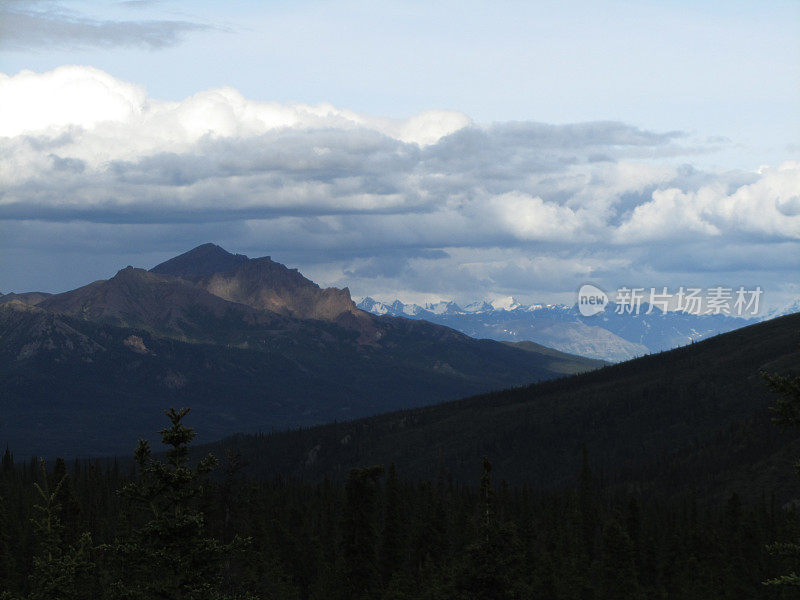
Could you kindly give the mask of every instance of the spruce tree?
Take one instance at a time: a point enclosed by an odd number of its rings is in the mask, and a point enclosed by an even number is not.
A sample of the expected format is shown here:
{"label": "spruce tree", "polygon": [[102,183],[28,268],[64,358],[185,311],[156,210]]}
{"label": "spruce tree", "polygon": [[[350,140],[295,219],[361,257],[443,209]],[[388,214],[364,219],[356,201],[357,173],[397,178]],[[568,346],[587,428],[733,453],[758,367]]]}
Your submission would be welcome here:
{"label": "spruce tree", "polygon": [[378,480],[384,471],[382,466],[374,466],[350,471],[345,486],[345,502],[342,529],[342,588],[345,594],[344,598],[355,600],[373,598],[378,587],[380,576],[378,565],[378,541],[377,524]]}
{"label": "spruce tree", "polygon": [[51,479],[52,485],[58,486],[54,500],[58,510],[58,514],[63,530],[64,539],[71,544],[81,536],[80,528],[81,524],[79,519],[81,510],[73,491],[72,480],[66,469],[66,464],[63,458],[58,457],[55,462]]}
{"label": "spruce tree", "polygon": [[33,561],[33,571],[30,576],[30,590],[29,600],[78,600],[86,597],[90,574],[95,567],[91,559],[92,545],[91,536],[87,533],[82,534],[75,545],[66,543],[64,539],[64,529],[59,515],[63,507],[59,503],[69,476],[57,470],[58,479],[54,487],[49,484],[44,461],[40,461],[41,483],[33,483],[39,499],[34,508],[36,512],[32,522],[37,539],[39,550]]}
{"label": "spruce tree", "polygon": [[10,589],[12,581],[17,570],[10,544],[10,521],[6,506],[6,497],[8,494],[8,487],[4,481],[0,480],[0,589]]}
{"label": "spruce tree", "polygon": [[138,479],[122,488],[121,493],[134,511],[133,518],[140,517],[145,523],[134,527],[130,533],[115,542],[112,547],[117,567],[117,576],[113,586],[116,597],[143,600],[162,598],[172,600],[216,600],[227,598],[221,589],[224,560],[235,550],[239,540],[226,545],[206,534],[204,514],[195,507],[207,475],[218,463],[210,453],[194,467],[189,466],[189,446],[196,433],[181,422],[190,409],[171,409],[165,412],[172,425],[160,432],[163,444],[168,446],[165,463],[152,458],[149,443],[141,439],[135,452]]}
{"label": "spruce tree", "polygon": [[0,462],[0,470],[4,476],[8,476],[13,473],[14,469],[14,462],[13,455],[9,448],[7,444],[1,461]]}
{"label": "spruce tree", "polygon": [[[771,389],[779,395],[775,405],[770,409],[776,414],[774,421],[781,426],[786,427],[791,426],[795,427],[800,426],[800,376],[785,376],[774,374],[761,373]],[[788,558],[794,564],[794,568],[788,573],[766,581],[765,585],[800,587],[800,541],[771,544],[768,548],[771,553]],[[800,459],[794,464],[799,475],[800,473]]]}
{"label": "spruce tree", "polygon": [[590,467],[587,448],[583,444],[582,451],[582,461],[579,479],[578,498],[585,553],[586,557],[590,560],[594,558],[595,550],[595,542],[600,520],[598,501],[593,474]]}
{"label": "spruce tree", "polygon": [[391,579],[393,574],[401,568],[403,559],[403,548],[400,497],[399,485],[395,465],[391,463],[389,468],[386,482],[383,527],[381,544],[380,567],[383,584],[387,585]]}
{"label": "spruce tree", "polygon": [[629,536],[616,519],[612,519],[606,526],[602,534],[601,577],[601,586],[602,598],[617,600],[637,600],[641,598],[641,593],[636,570],[634,546]]}
{"label": "spruce tree", "polygon": [[458,597],[470,600],[506,600],[529,597],[522,566],[522,549],[513,528],[506,524],[499,522],[496,513],[494,490],[491,483],[491,464],[484,456],[483,469],[479,490],[476,539],[466,550],[465,561],[461,566],[456,582]]}

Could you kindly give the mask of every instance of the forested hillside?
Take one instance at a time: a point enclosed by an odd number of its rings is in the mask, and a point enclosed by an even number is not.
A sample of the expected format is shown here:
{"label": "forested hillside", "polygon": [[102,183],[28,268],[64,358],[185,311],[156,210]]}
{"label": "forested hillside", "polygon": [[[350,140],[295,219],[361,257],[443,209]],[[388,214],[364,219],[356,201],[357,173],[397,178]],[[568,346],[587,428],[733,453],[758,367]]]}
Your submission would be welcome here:
{"label": "forested hillside", "polygon": [[291,479],[255,480],[243,477],[240,456],[228,455],[212,480],[205,477],[216,461],[208,457],[192,468],[185,462],[187,446],[193,435],[181,422],[184,413],[174,412],[162,438],[171,445],[164,462],[154,461],[146,444],[138,447],[135,473],[120,469],[117,463],[56,462],[46,471],[35,461],[20,464],[6,451],[0,470],[0,587],[4,600],[58,598],[320,599],[487,600],[491,599],[700,600],[778,599],[791,597],[761,583],[791,570],[791,558],[769,553],[767,543],[794,541],[800,534],[797,512],[780,508],[771,495],[746,503],[734,494],[711,506],[700,504],[692,493],[668,500],[647,498],[636,492],[617,493],[605,487],[587,455],[572,462],[577,484],[552,493],[526,486],[510,486],[498,479],[488,459],[472,463],[469,483],[457,483],[442,473],[432,479],[413,480],[400,476],[393,465],[373,465],[349,471],[344,482],[301,483]]}
{"label": "forested hillside", "polygon": [[252,472],[270,476],[278,473],[317,482],[326,476],[342,479],[351,467],[374,463],[396,463],[399,471],[410,477],[433,477],[441,468],[459,481],[470,481],[476,462],[489,455],[500,478],[539,489],[557,489],[574,481],[575,461],[585,443],[606,483],[673,492],[695,489],[704,495],[724,494],[734,489],[750,497],[759,497],[764,490],[775,490],[784,501],[799,494],[791,473],[794,459],[800,452],[795,432],[780,433],[771,423],[767,408],[773,398],[759,373],[763,372],[800,372],[800,315],[795,314],[747,327],[690,346],[612,366],[589,373],[426,408],[397,412],[373,418],[283,433],[255,436],[235,436],[215,449],[235,448],[249,460]]}

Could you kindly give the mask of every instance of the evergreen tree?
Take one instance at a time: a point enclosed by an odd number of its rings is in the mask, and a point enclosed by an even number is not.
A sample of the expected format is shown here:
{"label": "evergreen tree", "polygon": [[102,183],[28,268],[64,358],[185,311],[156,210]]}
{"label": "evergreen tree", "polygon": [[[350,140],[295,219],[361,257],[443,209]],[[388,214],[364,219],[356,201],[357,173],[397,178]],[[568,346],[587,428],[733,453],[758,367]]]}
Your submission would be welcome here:
{"label": "evergreen tree", "polygon": [[[0,550],[12,559],[0,576],[0,599],[63,598],[121,599],[126,598],[196,599],[223,598],[246,589],[270,600],[334,600],[341,599],[422,600],[537,598],[559,600],[646,598],[656,600],[763,600],[792,597],[797,587],[761,585],[767,577],[797,570],[797,555],[788,553],[785,561],[767,555],[764,539],[800,540],[800,513],[794,508],[782,510],[766,496],[756,503],[750,495],[729,495],[727,503],[712,495],[664,497],[654,491],[634,497],[613,484],[606,491],[595,485],[586,459],[578,485],[557,493],[516,486],[492,486],[492,466],[485,460],[479,486],[427,481],[402,482],[392,467],[381,490],[381,468],[354,470],[344,486],[331,480],[315,484],[283,478],[269,480],[239,476],[234,456],[225,475],[212,481],[204,477],[211,465],[192,468],[184,451],[191,438],[176,412],[171,427],[162,433],[172,449],[162,464],[153,459],[146,444],[140,444],[136,470],[107,461],[80,462],[68,471],[60,460],[46,477],[37,461],[36,488],[26,461],[0,471]],[[73,500],[79,508],[76,531],[90,530],[102,553],[71,538],[65,522],[65,505]],[[239,535],[254,539],[247,553],[236,561],[228,550]],[[594,559],[586,557],[585,514],[597,514],[590,527]],[[122,483],[130,483],[120,495],[114,493]],[[797,549],[789,543],[779,549]]]}
{"label": "evergreen tree", "polygon": [[15,563],[12,551],[10,545],[11,533],[10,520],[8,515],[6,499],[8,492],[7,486],[3,480],[0,480],[0,589],[7,589],[11,587],[11,582],[17,569]]}
{"label": "evergreen tree", "polygon": [[117,561],[118,575],[114,588],[117,597],[144,600],[159,598],[174,600],[215,600],[226,598],[221,585],[224,559],[235,551],[235,544],[224,545],[206,534],[203,513],[196,508],[196,502],[202,491],[205,477],[218,463],[210,453],[193,468],[188,465],[188,447],[195,436],[194,430],[183,425],[182,421],[190,409],[171,409],[165,412],[172,426],[160,431],[162,443],[168,446],[165,462],[153,460],[148,442],[140,439],[135,455],[139,479],[124,486],[120,493],[146,521],[112,546]]}
{"label": "evergreen tree", "polygon": [[601,573],[601,597],[610,600],[638,600],[641,596],[635,563],[635,555],[634,546],[629,536],[616,519],[611,519],[604,529],[602,538]]}
{"label": "evergreen tree", "polygon": [[522,551],[514,530],[506,525],[499,522],[496,515],[494,492],[491,483],[491,464],[484,456],[478,503],[477,526],[477,538],[466,550],[465,562],[462,566],[456,584],[457,590],[461,598],[472,600],[506,600],[527,597],[522,570]]}
{"label": "evergreen tree", "polygon": [[52,485],[56,485],[56,490],[55,503],[58,508],[58,515],[63,529],[63,533],[65,540],[71,543],[77,540],[81,535],[80,530],[81,524],[79,519],[80,515],[80,507],[75,497],[72,486],[72,480],[66,469],[66,464],[63,458],[58,457],[54,465],[53,472],[50,478]]}
{"label": "evergreen tree", "polygon": [[395,572],[399,570],[403,561],[403,553],[404,545],[401,532],[402,524],[401,520],[400,491],[395,465],[391,463],[388,470],[385,493],[383,528],[381,546],[380,567],[383,584],[387,585]]}
{"label": "evergreen tree", "polygon": [[582,448],[581,466],[578,483],[578,505],[582,543],[582,547],[578,551],[578,558],[580,566],[580,572],[584,574],[580,579],[581,590],[580,594],[581,600],[586,600],[594,597],[596,575],[595,570],[597,566],[596,557],[596,549],[600,528],[600,508],[594,476],[591,469],[586,444]]}
{"label": "evergreen tree", "polygon": [[85,532],[74,546],[64,542],[64,528],[59,517],[62,507],[59,503],[68,475],[57,470],[56,475],[60,477],[53,488],[49,483],[44,461],[41,461],[41,483],[33,483],[39,498],[35,506],[36,514],[33,520],[34,530],[38,541],[39,551],[33,560],[33,571],[30,576],[30,600],[76,600],[85,598],[89,584],[89,576],[94,566],[91,560],[92,543],[91,536]]}
{"label": "evergreen tree", "polygon": [[[783,427],[794,426],[800,426],[800,376],[784,376],[773,374],[762,373],[770,388],[779,395],[775,405],[771,408],[776,416],[774,421]],[[773,553],[791,560],[795,566],[789,573],[766,581],[765,584],[770,585],[800,587],[800,541],[794,542],[775,543],[769,546],[769,550]],[[794,464],[799,475],[800,473],[800,459]]]}
{"label": "evergreen tree", "polygon": [[378,480],[383,473],[382,465],[350,470],[345,486],[345,502],[342,529],[342,588],[345,594],[345,598],[354,600],[373,598],[379,583],[377,517],[378,495]]}
{"label": "evergreen tree", "polygon": [[587,449],[585,444],[582,448],[582,460],[579,478],[578,498],[585,554],[590,560],[594,557],[595,541],[599,527],[600,516],[594,479],[590,466]]}
{"label": "evergreen tree", "polygon": [[13,472],[14,468],[14,463],[13,456],[7,444],[2,459],[0,462],[0,470],[3,475],[7,476]]}

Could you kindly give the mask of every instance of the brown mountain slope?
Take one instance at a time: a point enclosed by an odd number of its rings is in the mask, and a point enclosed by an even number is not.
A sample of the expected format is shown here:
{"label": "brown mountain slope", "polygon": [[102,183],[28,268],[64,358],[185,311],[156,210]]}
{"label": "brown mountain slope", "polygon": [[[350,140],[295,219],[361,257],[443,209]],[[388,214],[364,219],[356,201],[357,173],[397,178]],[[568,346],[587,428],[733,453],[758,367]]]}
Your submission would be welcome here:
{"label": "brown mountain slope", "polygon": [[109,280],[101,280],[71,291],[51,296],[38,304],[40,308],[90,321],[124,327],[137,327],[187,339],[202,340],[213,340],[217,331],[226,327],[232,330],[261,325],[274,325],[285,320],[276,315],[224,300],[187,281],[165,275],[160,275],[128,266]]}
{"label": "brown mountain slope", "polygon": [[229,253],[220,247],[209,244],[205,244],[155,267],[150,272],[179,277],[193,282],[213,294],[227,300],[301,319],[336,320],[343,312],[359,316],[363,314],[354,304],[347,289],[323,288],[306,278],[295,269],[291,269],[266,257],[250,259],[242,255]]}
{"label": "brown mountain slope", "polygon": [[371,315],[357,308],[351,297],[348,289],[323,288],[305,277],[296,269],[291,269],[266,257],[252,259],[240,254],[232,254],[220,247],[212,244],[204,244],[154,267],[150,272],[182,278],[223,299],[242,304],[258,310],[265,310],[296,319],[334,322],[348,330],[357,331],[359,344],[374,345],[382,338],[384,327]]}
{"label": "brown mountain slope", "polygon": [[55,353],[59,355],[80,355],[84,361],[90,361],[95,353],[104,349],[102,345],[63,320],[60,315],[26,304],[19,300],[11,299],[0,306],[0,336],[3,348],[12,350],[13,354],[8,357],[16,361],[24,360],[43,352]]}
{"label": "brown mountain slope", "polygon": [[36,305],[52,295],[51,294],[42,292],[36,292],[14,293],[13,292],[5,295],[0,295],[0,304],[5,304],[14,301],[18,301],[28,305]]}
{"label": "brown mountain slope", "polygon": [[290,269],[279,263],[274,262],[268,257],[249,260],[231,271],[191,279],[211,293],[228,300],[302,319],[335,320],[343,313],[360,313],[351,299],[348,289],[327,288],[323,289],[303,276],[295,269]]}

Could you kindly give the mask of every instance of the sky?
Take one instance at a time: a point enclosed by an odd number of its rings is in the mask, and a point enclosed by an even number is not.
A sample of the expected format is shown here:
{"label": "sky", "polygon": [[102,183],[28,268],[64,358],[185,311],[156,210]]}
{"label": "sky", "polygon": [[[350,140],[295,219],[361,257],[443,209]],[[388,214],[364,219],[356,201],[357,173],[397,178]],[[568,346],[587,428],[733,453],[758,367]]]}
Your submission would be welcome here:
{"label": "sky", "polygon": [[421,302],[453,299],[462,303],[511,295],[528,302],[574,302],[576,289],[588,281],[601,287],[762,286],[764,308],[784,306],[800,298],[800,2],[413,2],[181,2],[177,1],[79,2],[8,0],[0,4],[0,291],[63,291],[113,274],[125,265],[148,267],[209,240],[249,256],[269,255],[326,286],[349,287],[355,297]]}

